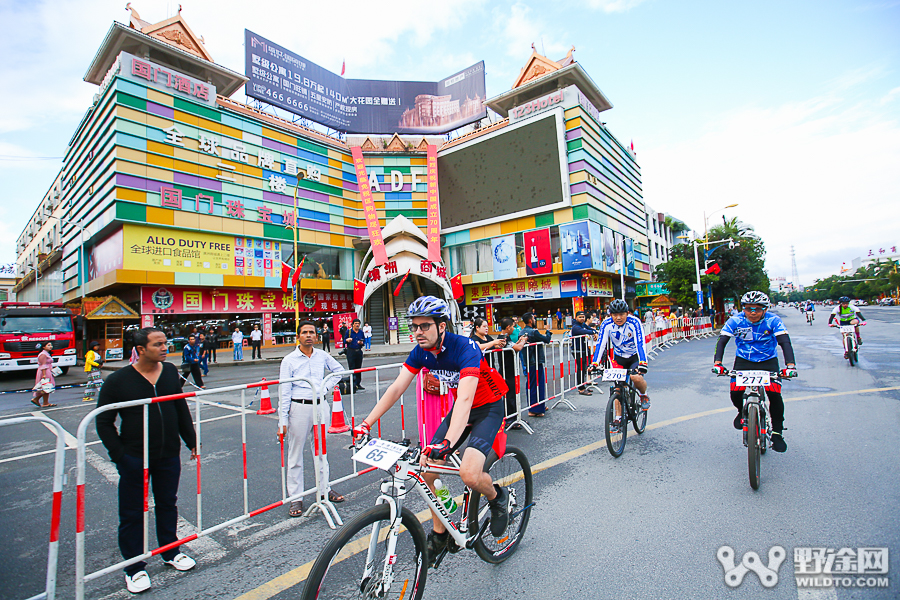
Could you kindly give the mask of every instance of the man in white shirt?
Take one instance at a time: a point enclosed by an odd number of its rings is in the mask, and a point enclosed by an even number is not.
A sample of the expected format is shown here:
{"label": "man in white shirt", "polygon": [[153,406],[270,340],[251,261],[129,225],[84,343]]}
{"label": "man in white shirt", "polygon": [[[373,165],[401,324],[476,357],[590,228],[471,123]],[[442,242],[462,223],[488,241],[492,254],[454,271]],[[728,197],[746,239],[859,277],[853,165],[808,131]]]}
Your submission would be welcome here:
{"label": "man in white shirt", "polygon": [[[304,462],[303,449],[314,423],[314,405],[316,393],[305,380],[280,384],[278,437],[288,436],[287,491],[290,498],[299,494],[304,490]],[[302,377],[309,379],[320,389],[330,390],[341,379],[340,375],[332,375],[346,370],[328,353],[314,347],[317,340],[315,324],[310,321],[303,321],[299,323],[298,348],[286,356],[281,363],[280,380]],[[310,437],[310,446],[320,478],[326,485],[329,500],[336,503],[344,501],[344,497],[331,490],[327,483],[329,479],[329,468],[326,457],[316,455],[314,448],[314,439]],[[319,405],[319,423],[330,423],[330,406],[326,400]],[[303,500],[295,500],[290,503],[289,516],[298,517],[303,515]],[[333,374],[325,378],[326,369]]]}
{"label": "man in white shirt", "polygon": [[254,325],[250,335],[251,339],[251,360],[255,358],[261,359],[261,354],[262,332],[259,328],[259,325]]}
{"label": "man in white shirt", "polygon": [[243,361],[243,345],[244,335],[237,325],[231,337],[233,344],[233,361]]}

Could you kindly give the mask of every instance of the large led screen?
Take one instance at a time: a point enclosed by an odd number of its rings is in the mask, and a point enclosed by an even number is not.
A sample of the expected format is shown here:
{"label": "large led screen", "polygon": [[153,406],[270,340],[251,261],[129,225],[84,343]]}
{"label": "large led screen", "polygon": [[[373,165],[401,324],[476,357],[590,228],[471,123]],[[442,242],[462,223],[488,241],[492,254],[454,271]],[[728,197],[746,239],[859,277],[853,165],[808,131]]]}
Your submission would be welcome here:
{"label": "large led screen", "polygon": [[567,188],[563,186],[565,162],[561,143],[560,118],[556,110],[543,117],[501,130],[488,138],[477,138],[461,146],[438,154],[438,173],[442,230],[518,214],[530,214],[558,207],[569,201]]}

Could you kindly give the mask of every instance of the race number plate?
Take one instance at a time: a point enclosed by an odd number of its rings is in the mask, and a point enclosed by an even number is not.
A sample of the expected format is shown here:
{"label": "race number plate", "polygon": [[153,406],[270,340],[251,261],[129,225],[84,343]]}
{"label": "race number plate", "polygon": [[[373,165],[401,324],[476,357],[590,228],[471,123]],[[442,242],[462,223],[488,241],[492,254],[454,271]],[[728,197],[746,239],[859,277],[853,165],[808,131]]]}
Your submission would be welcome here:
{"label": "race number plate", "polygon": [[770,373],[766,371],[734,371],[736,386],[743,387],[766,386],[770,385]]}
{"label": "race number plate", "polygon": [[609,368],[604,370],[602,378],[603,381],[624,381],[626,378],[626,369],[613,368]]}
{"label": "race number plate", "polygon": [[843,325],[839,327],[842,334],[846,334],[855,333],[855,326],[851,325]]}
{"label": "race number plate", "polygon": [[406,452],[407,448],[401,445],[379,439],[372,439],[361,449],[353,456],[354,460],[370,465],[383,470],[387,470]]}

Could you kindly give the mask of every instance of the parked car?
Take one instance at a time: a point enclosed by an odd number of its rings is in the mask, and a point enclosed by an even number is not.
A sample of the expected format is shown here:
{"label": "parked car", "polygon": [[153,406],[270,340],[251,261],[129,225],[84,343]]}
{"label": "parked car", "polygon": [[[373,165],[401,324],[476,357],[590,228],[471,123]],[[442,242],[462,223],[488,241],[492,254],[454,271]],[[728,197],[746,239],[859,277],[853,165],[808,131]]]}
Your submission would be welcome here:
{"label": "parked car", "polygon": [[887,297],[888,298],[883,298],[877,303],[881,306],[893,306],[897,305],[897,301],[893,298]]}

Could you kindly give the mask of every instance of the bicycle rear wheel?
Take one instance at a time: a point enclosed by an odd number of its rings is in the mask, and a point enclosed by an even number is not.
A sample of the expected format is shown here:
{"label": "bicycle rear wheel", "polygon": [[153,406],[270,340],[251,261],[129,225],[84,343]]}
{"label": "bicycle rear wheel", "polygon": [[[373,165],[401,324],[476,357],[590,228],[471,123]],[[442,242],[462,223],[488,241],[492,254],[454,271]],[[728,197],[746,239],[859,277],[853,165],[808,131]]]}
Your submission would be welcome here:
{"label": "bicycle rear wheel", "polygon": [[[482,560],[495,564],[505,561],[516,551],[527,527],[533,502],[533,477],[529,461],[520,449],[508,445],[502,458],[498,458],[492,450],[485,462],[484,471],[489,474],[497,485],[508,490],[512,498],[509,523],[505,532],[500,538],[494,538],[488,529],[474,544],[475,551]],[[469,533],[477,532],[489,516],[489,508],[487,500],[479,493],[473,490],[471,496],[468,517]]]}
{"label": "bicycle rear wheel", "polygon": [[642,434],[646,427],[648,416],[648,411],[642,410],[640,402],[636,398],[634,392],[631,392],[631,404],[632,408],[631,415],[631,419],[635,432],[639,434]]}
{"label": "bicycle rear wheel", "polygon": [[755,490],[759,489],[760,475],[760,442],[758,406],[752,403],[748,407],[747,423],[748,431],[747,439],[748,457],[748,467],[750,483],[751,487]]}
{"label": "bicycle rear wheel", "polygon": [[[611,455],[618,458],[623,453],[627,437],[627,410],[621,397],[621,393],[617,388],[611,392],[606,411],[605,422],[605,435],[608,449]],[[616,401],[620,401],[621,414],[622,416],[620,425],[618,427],[613,424],[616,417],[615,406]]]}
{"label": "bicycle rear wheel", "polygon": [[390,507],[386,504],[380,504],[358,515],[337,531],[319,555],[310,571],[301,598],[305,600],[326,599],[367,599],[420,600],[424,591],[427,572],[425,531],[412,512],[404,508],[401,517],[401,523],[407,529],[398,534],[391,579],[388,590],[383,589],[387,547],[386,535],[390,527]]}

